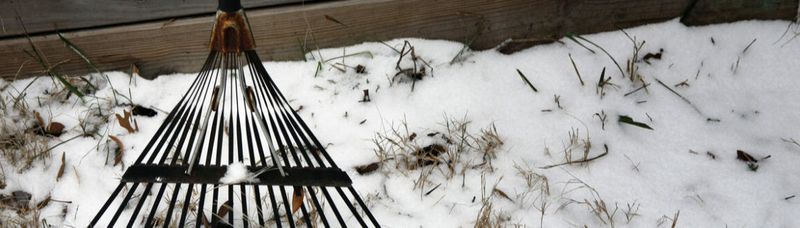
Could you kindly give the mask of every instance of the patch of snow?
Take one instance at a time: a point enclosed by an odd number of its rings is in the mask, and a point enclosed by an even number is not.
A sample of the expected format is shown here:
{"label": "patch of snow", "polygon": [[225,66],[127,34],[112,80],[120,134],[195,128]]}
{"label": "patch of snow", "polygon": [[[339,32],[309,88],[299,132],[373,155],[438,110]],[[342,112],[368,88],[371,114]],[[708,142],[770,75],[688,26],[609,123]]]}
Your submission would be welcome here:
{"label": "patch of snow", "polygon": [[[639,56],[664,50],[662,58],[637,63],[648,88],[625,96],[637,87],[621,74],[608,56],[585,42],[596,54],[565,38],[556,43],[537,46],[506,56],[494,50],[465,52],[457,63],[450,63],[464,45],[443,40],[399,39],[384,42],[398,51],[406,40],[415,47],[415,52],[433,68],[411,89],[411,83],[394,81],[399,54],[382,43],[371,42],[347,47],[326,49],[306,54],[309,59],[326,59],[366,51],[370,53],[330,61],[315,78],[317,61],[265,62],[265,67],[295,109],[316,135],[339,167],[349,173],[355,187],[385,227],[473,227],[487,197],[497,218],[506,218],[506,224],[534,227],[610,226],[578,202],[600,198],[613,210],[616,227],[637,227],[668,226],[678,210],[678,227],[800,227],[800,165],[800,145],[791,142],[800,139],[796,126],[800,126],[800,40],[782,36],[790,21],[748,21],[688,28],[674,20],[627,29],[627,33],[645,43]],[[83,103],[73,96],[67,101],[52,100],[48,94],[60,90],[50,79],[39,78],[24,92],[28,95],[20,102],[67,127],[65,134],[50,140],[50,147],[64,141],[47,155],[46,160],[20,172],[4,160],[0,160],[7,185],[0,193],[7,195],[18,189],[30,193],[34,202],[50,196],[56,200],[40,211],[41,218],[54,225],[85,227],[119,183],[125,167],[133,163],[166,116],[163,111],[154,117],[135,116],[141,131],[130,134],[113,121],[113,115],[129,108],[117,107],[92,121],[100,122],[98,136],[70,138],[82,135],[80,125],[98,103],[107,103],[114,96],[106,85]],[[450,180],[441,174],[448,172],[446,164],[401,172],[387,172],[387,168],[360,176],[353,167],[376,162],[374,137],[407,125],[400,135],[416,134],[419,147],[442,142],[425,134],[443,131],[443,115],[469,119],[472,133],[493,124],[504,143],[492,163],[492,171],[466,169]],[[150,81],[115,71],[107,74],[118,91],[130,91],[132,103],[169,112],[197,74],[163,75]],[[608,155],[585,164],[540,168],[564,162],[564,152],[572,131],[591,142],[590,157],[603,153],[603,144],[609,147]],[[623,66],[632,53],[632,42],[619,31],[582,35],[601,46]],[[549,194],[539,198],[539,190],[532,190],[517,166],[547,178]],[[110,134],[124,142],[123,166],[112,166],[108,161],[115,156],[105,149]],[[3,101],[9,102],[34,79],[0,82]],[[754,172],[735,157],[738,149],[760,158],[770,155]],[[229,166],[230,178],[220,182],[237,183],[249,181],[246,167],[240,163]],[[0,115],[0,124],[33,122],[13,110]],[[613,84],[602,98],[596,92],[602,68]],[[654,128],[649,130],[617,122],[621,114]],[[360,74],[348,67],[344,73],[331,66],[334,62],[349,66],[364,65],[367,73]],[[421,173],[434,170],[423,188],[415,187]],[[640,206],[629,222],[624,215],[629,204]],[[539,92],[532,91],[515,70],[522,71]],[[586,85],[581,85],[569,59],[571,55]],[[66,164],[62,178],[56,179],[62,153]],[[371,102],[359,102],[365,89],[369,91]],[[413,68],[408,54],[399,67]],[[472,165],[481,164],[481,157],[472,157]],[[105,81],[97,75],[89,75],[92,81]],[[597,114],[607,115],[604,126]],[[547,202],[543,213],[536,209]]]}
{"label": "patch of snow", "polygon": [[248,183],[257,182],[258,180],[256,176],[252,173],[248,171],[247,166],[241,162],[235,162],[228,165],[225,175],[221,178],[220,178],[219,182],[223,184],[229,184]]}

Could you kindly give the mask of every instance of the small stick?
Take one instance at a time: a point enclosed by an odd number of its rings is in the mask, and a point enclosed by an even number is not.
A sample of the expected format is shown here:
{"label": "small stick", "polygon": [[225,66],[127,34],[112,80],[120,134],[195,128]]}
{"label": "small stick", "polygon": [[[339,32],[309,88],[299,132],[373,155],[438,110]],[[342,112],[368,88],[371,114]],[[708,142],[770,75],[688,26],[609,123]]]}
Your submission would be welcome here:
{"label": "small stick", "polygon": [[623,95],[626,96],[627,96],[643,89],[650,85],[649,82],[648,84],[644,84],[644,85],[632,91],[625,94]]}
{"label": "small stick", "polygon": [[754,38],[744,49],[742,52],[743,54],[746,53],[746,52],[751,46],[753,44],[757,41],[757,38]]}
{"label": "small stick", "polygon": [[527,78],[519,69],[516,69],[519,75],[530,87],[533,91],[538,93],[538,91]]}
{"label": "small stick", "polygon": [[654,78],[658,83],[671,92],[679,97],[688,104],[697,112],[702,115],[704,114],[690,101],[686,98],[675,91],[658,79],[656,78]]}

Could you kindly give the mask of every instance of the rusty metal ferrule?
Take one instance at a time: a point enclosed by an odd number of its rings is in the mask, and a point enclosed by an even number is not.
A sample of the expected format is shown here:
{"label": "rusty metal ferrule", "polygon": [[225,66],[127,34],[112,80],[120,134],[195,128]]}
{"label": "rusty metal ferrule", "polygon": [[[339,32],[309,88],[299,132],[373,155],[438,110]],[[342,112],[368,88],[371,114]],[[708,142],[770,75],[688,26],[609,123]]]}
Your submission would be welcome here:
{"label": "rusty metal ferrule", "polygon": [[221,52],[226,53],[232,52],[237,53],[248,50],[253,50],[255,47],[254,39],[250,30],[249,24],[243,10],[239,10],[235,12],[226,12],[221,10],[217,10],[215,24],[212,29],[211,37],[209,45],[210,49]]}

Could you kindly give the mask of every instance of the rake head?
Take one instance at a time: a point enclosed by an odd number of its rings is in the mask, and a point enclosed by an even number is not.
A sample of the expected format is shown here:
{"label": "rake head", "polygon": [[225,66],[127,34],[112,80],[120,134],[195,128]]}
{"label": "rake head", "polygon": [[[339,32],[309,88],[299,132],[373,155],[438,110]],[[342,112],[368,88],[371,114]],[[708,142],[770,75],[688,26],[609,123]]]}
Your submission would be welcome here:
{"label": "rake head", "polygon": [[[254,49],[255,43],[246,17],[239,1],[221,0],[210,40],[210,53],[197,78],[150,140],[134,164],[126,170],[120,183],[88,226],[203,227],[243,227],[348,226],[376,227],[380,226],[354,188],[347,174],[338,168],[325,149],[306,124],[290,106],[267,72]],[[248,183],[220,184],[221,180],[230,164],[245,163],[251,179]]]}

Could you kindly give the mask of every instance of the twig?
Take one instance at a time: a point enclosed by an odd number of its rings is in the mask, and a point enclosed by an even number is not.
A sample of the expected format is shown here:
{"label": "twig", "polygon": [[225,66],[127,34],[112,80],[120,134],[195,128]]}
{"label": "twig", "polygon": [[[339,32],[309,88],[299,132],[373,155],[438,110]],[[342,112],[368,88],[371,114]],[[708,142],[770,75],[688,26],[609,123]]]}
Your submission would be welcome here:
{"label": "twig", "polygon": [[649,86],[650,84],[648,83],[646,84],[645,84],[638,88],[632,91],[625,94],[623,95],[626,96],[627,96],[643,89]]}
{"label": "twig", "polygon": [[529,86],[533,91],[538,93],[538,91],[527,78],[519,69],[516,69],[519,75]]}
{"label": "twig", "polygon": [[747,51],[751,46],[753,44],[757,41],[757,38],[755,38],[743,49],[742,54],[746,53]]}
{"label": "twig", "polygon": [[653,78],[657,81],[657,83],[661,85],[665,88],[671,92],[676,95],[692,107],[695,111],[704,116],[704,114],[690,101],[686,98],[675,91],[658,79],[657,78]]}
{"label": "twig", "polygon": [[587,163],[605,156],[608,154],[608,148],[607,144],[604,144],[604,152],[594,157],[578,160],[569,161],[557,164],[550,165],[542,167],[539,168],[541,169],[548,169],[564,165],[576,164],[581,163]]}

